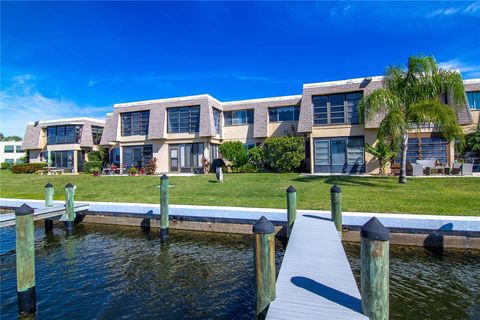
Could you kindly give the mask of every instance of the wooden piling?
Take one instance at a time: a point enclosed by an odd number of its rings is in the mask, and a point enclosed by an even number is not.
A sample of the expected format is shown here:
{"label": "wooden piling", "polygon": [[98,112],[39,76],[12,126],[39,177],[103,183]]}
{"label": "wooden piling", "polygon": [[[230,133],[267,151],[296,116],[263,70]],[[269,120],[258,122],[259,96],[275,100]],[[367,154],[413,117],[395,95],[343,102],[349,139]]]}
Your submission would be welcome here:
{"label": "wooden piling", "polygon": [[65,206],[66,214],[65,212],[66,217],[65,224],[65,229],[67,233],[68,234],[69,234],[74,231],[73,230],[74,226],[74,222],[76,215],[74,211],[74,188],[72,184],[68,183],[65,187]]}
{"label": "wooden piling", "polygon": [[269,304],[276,299],[276,280],[275,257],[274,226],[266,217],[262,216],[253,226],[253,231],[255,239],[254,244],[255,276],[256,274],[256,319],[265,319]]}
{"label": "wooden piling", "polygon": [[160,195],[160,237],[161,241],[167,240],[169,236],[169,180],[168,175],[164,174],[161,176]]}
{"label": "wooden piling", "polygon": [[291,186],[286,190],[287,198],[287,237],[291,237],[290,236],[296,217],[297,208],[296,195],[296,189],[292,186]]}
{"label": "wooden piling", "polygon": [[341,189],[338,185],[334,185],[330,190],[331,196],[331,218],[335,225],[336,229],[339,234],[341,240],[342,238],[342,208],[341,204],[342,198],[342,193]]}
{"label": "wooden piling", "polygon": [[[45,207],[53,207],[54,203],[53,204],[54,192],[54,188],[52,184],[48,183],[45,186]],[[45,219],[45,232],[48,232],[53,230],[53,220],[51,219]]]}
{"label": "wooden piling", "polygon": [[361,286],[362,308],[364,314],[371,320],[389,320],[389,230],[376,218],[374,217],[361,227]]}
{"label": "wooden piling", "polygon": [[33,315],[36,311],[35,275],[35,261],[34,238],[34,210],[26,204],[24,204],[15,211],[16,223],[16,262],[17,284],[17,297],[18,301],[19,315],[24,316]]}

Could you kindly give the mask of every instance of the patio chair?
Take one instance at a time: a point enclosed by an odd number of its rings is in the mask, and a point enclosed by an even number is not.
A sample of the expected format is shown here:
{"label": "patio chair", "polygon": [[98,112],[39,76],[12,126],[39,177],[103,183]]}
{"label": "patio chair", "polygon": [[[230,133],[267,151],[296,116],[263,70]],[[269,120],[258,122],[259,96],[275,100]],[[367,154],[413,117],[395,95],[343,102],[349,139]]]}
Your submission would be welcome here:
{"label": "patio chair", "polygon": [[473,175],[473,164],[471,163],[459,163],[457,162],[453,164],[453,168],[452,173],[455,174],[460,174],[464,176],[469,175]]}
{"label": "patio chair", "polygon": [[422,165],[417,163],[413,163],[409,161],[407,161],[407,175],[414,176],[423,176],[423,167]]}

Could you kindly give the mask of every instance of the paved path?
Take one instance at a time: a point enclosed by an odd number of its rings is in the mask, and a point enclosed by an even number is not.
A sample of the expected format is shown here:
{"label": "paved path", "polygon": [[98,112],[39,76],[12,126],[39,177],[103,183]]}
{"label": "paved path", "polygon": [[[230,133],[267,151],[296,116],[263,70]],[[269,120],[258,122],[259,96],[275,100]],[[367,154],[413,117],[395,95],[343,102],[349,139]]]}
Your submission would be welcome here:
{"label": "paved path", "polygon": [[369,319],[361,313],[361,303],[359,291],[338,234],[334,226],[333,222],[318,215],[301,213],[297,217],[282,263],[276,285],[276,300],[272,302],[268,311],[267,319],[292,319],[296,320],[303,319]]}

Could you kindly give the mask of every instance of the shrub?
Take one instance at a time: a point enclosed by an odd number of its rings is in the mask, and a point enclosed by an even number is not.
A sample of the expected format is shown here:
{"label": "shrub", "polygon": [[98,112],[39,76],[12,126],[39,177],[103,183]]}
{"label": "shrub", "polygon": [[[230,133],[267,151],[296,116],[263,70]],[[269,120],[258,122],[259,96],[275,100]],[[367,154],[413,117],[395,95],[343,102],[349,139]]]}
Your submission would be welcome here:
{"label": "shrub", "polygon": [[2,170],[11,169],[12,165],[11,163],[4,162],[2,163],[1,164],[1,168]]}
{"label": "shrub", "polygon": [[263,171],[265,164],[265,153],[263,148],[261,147],[254,147],[248,151],[248,153],[250,157],[250,161],[257,169],[257,171]]}
{"label": "shrub", "polygon": [[13,173],[34,173],[46,167],[48,165],[45,163],[25,163],[23,164],[17,164],[12,166],[11,169]]}
{"label": "shrub", "polygon": [[265,166],[275,172],[292,172],[300,167],[301,163],[305,158],[305,153],[304,140],[300,137],[287,136],[283,137],[268,138],[265,142],[263,147],[265,158]]}
{"label": "shrub", "polygon": [[105,151],[104,149],[100,149],[95,151],[90,151],[88,154],[88,162],[97,161],[101,163],[103,165],[101,166],[106,166],[108,163],[108,155]]}
{"label": "shrub", "polygon": [[247,151],[243,145],[240,141],[229,141],[220,145],[219,150],[223,158],[227,160],[232,162],[232,167],[239,167],[243,166],[247,164],[249,159],[248,156]]}
{"label": "shrub", "polygon": [[155,157],[152,159],[146,164],[145,169],[145,174],[148,175],[154,175],[156,171],[157,165],[157,160]]}
{"label": "shrub", "polygon": [[232,173],[252,173],[257,171],[257,168],[252,164],[248,164],[248,163],[244,165],[239,167],[232,167]]}
{"label": "shrub", "polygon": [[138,169],[136,167],[132,167],[128,169],[128,173],[131,175],[138,174]]}
{"label": "shrub", "polygon": [[100,161],[87,161],[89,162],[84,162],[83,167],[83,172],[88,173],[92,173],[92,169],[95,168],[102,168],[102,162]]}

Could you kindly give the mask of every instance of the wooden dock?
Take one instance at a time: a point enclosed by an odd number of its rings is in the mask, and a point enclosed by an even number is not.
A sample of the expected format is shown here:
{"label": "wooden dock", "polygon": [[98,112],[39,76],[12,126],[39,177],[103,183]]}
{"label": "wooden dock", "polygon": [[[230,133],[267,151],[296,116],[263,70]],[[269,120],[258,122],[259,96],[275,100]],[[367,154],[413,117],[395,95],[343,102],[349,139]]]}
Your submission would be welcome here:
{"label": "wooden dock", "polygon": [[[58,206],[35,209],[34,214],[34,221],[38,220],[47,219],[59,220],[65,212],[65,205],[56,205]],[[16,221],[14,212],[10,213],[0,215],[0,228],[3,227],[11,226],[15,225]],[[80,212],[85,211],[89,209],[89,204],[82,204],[74,206],[74,212]]]}
{"label": "wooden dock", "polygon": [[266,319],[274,320],[283,319],[349,319],[368,319],[361,311],[361,297],[348,261],[337,231],[332,221],[318,215],[302,213],[297,215],[276,283],[276,298],[270,305]]}

